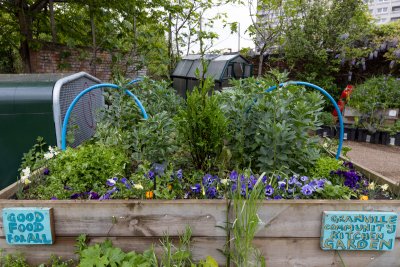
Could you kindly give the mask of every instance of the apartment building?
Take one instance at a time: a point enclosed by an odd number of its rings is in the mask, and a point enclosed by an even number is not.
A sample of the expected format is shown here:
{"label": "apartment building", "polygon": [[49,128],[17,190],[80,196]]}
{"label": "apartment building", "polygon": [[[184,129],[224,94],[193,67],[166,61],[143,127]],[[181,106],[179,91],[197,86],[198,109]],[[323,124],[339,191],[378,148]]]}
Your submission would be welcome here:
{"label": "apartment building", "polygon": [[377,24],[381,24],[386,23],[393,21],[399,20],[400,18],[400,0],[364,0],[364,2],[369,5],[368,6],[369,11],[376,20]]}

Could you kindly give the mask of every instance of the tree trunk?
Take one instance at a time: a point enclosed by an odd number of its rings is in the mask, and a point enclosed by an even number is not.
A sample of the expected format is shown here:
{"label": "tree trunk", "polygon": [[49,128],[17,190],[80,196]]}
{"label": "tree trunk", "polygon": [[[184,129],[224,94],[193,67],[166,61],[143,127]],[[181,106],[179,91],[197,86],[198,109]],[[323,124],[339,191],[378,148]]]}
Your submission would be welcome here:
{"label": "tree trunk", "polygon": [[23,62],[23,69],[25,73],[31,73],[32,69],[30,57],[30,45],[29,45],[33,38],[31,17],[26,15],[27,6],[25,1],[17,1],[18,7],[16,13],[18,20],[20,31],[22,38],[20,45],[20,49],[19,50],[21,58]]}
{"label": "tree trunk", "polygon": [[258,72],[258,77],[262,77],[263,59],[264,60],[263,52],[261,50],[260,53],[259,59]]}
{"label": "tree trunk", "polygon": [[168,54],[170,58],[169,69],[170,70],[168,70],[170,74],[172,73],[173,63],[173,59],[174,57],[172,47],[172,15],[173,14],[169,13],[168,24],[168,30],[169,28],[168,37]]}
{"label": "tree trunk", "polygon": [[57,42],[56,29],[55,24],[54,9],[53,0],[49,0],[49,4],[50,20],[51,33],[52,37],[52,42],[55,43]]}

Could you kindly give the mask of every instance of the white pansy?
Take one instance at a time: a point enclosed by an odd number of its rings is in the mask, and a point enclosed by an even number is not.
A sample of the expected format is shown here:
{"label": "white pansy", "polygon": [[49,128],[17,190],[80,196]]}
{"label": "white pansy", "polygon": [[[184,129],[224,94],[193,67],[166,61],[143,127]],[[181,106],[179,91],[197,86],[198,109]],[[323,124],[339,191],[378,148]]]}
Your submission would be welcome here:
{"label": "white pansy", "polygon": [[220,180],[221,184],[226,185],[229,183],[229,179],[222,179]]}
{"label": "white pansy", "polygon": [[54,154],[50,152],[48,152],[44,154],[44,158],[47,160],[48,160],[54,157]]}
{"label": "white pansy", "polygon": [[381,188],[384,192],[385,191],[389,188],[389,185],[387,184],[385,184],[381,186]]}
{"label": "white pansy", "polygon": [[31,172],[30,167],[26,167],[26,168],[22,170],[23,176],[29,176]]}
{"label": "white pansy", "polygon": [[29,176],[27,175],[23,175],[25,176],[22,176],[20,180],[21,180],[21,183],[25,183],[23,184],[27,185],[32,182],[29,180]]}
{"label": "white pansy", "polygon": [[134,187],[135,189],[142,190],[143,188],[144,187],[140,184],[135,184]]}
{"label": "white pansy", "polygon": [[374,190],[375,188],[375,183],[373,182],[371,182],[368,187],[369,190]]}

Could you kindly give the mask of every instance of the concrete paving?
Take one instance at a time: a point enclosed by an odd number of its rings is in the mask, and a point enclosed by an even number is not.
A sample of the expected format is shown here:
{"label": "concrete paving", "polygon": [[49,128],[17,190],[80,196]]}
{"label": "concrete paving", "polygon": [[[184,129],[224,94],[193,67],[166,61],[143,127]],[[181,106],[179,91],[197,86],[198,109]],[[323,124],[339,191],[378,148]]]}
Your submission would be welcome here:
{"label": "concrete paving", "polygon": [[347,155],[353,162],[357,163],[366,167],[382,175],[395,181],[400,182],[400,146],[389,146],[373,144],[366,143],[362,142],[358,142],[346,141],[344,145],[353,148]]}

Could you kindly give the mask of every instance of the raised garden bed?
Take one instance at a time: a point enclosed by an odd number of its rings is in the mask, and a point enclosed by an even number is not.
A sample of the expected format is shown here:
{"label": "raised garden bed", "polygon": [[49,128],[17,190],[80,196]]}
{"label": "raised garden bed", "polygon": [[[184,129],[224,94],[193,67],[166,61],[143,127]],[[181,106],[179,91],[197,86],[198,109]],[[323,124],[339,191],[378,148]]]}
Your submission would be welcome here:
{"label": "raised garden bed", "polygon": [[[16,188],[15,184],[0,192],[0,208],[17,207],[51,207],[54,211],[55,243],[51,245],[31,246],[11,246],[6,244],[2,220],[0,220],[0,243],[6,254],[18,251],[23,252],[30,264],[38,264],[46,261],[53,254],[66,258],[74,258],[74,245],[76,237],[83,233],[87,234],[91,243],[96,243],[110,238],[115,245],[127,251],[143,251],[153,244],[159,244],[159,240],[167,233],[173,238],[183,233],[186,226],[190,226],[193,232],[193,259],[202,259],[209,255],[215,258],[222,267],[225,263],[225,257],[220,251],[226,243],[227,237],[224,229],[227,218],[227,200],[221,200],[119,200],[97,201],[67,200],[54,201],[44,200],[17,200],[7,199]],[[331,200],[271,200],[263,202],[258,214],[262,223],[253,242],[265,257],[269,266],[342,266],[340,256],[347,266],[397,266],[400,255],[400,233],[398,230],[393,251],[378,251],[323,251],[320,247],[321,225],[323,211],[390,211],[400,214],[400,200],[345,201]]]}

